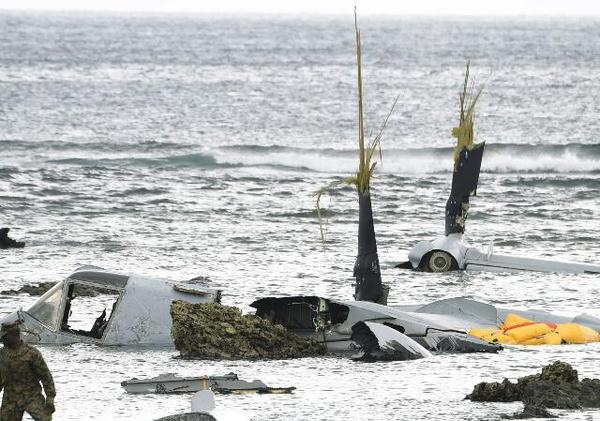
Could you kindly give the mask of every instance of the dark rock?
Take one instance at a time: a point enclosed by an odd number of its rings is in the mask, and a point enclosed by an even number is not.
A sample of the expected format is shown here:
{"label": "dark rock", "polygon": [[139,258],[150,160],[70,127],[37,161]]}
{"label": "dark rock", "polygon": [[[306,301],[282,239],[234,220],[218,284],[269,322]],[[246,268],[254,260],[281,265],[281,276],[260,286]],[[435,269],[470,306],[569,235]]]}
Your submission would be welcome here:
{"label": "dark rock", "polygon": [[8,237],[8,233],[10,230],[10,228],[4,227],[5,228],[0,228],[0,249],[17,248],[24,248],[25,244],[24,242],[20,242]]}
{"label": "dark rock", "polygon": [[186,414],[174,415],[160,418],[154,421],[217,421],[216,418],[209,414],[205,413],[184,413]]}
{"label": "dark rock", "polygon": [[[40,296],[44,294],[56,284],[55,282],[43,282],[37,285],[31,285],[27,284],[17,290],[9,290],[1,291],[0,294],[5,295],[13,295],[28,294],[31,296]],[[102,293],[97,289],[93,287],[79,285],[75,285],[74,293],[74,297],[94,297],[99,295]]]}
{"label": "dark rock", "polygon": [[541,418],[558,418],[558,416],[553,414],[546,409],[542,407],[531,404],[525,404],[523,411],[512,415],[502,415],[501,418],[506,419],[518,419]]}
{"label": "dark rock", "polygon": [[229,360],[238,359],[281,359],[317,356],[325,353],[324,347],[316,341],[301,338],[286,330],[283,326],[274,324],[270,321],[254,315],[243,315],[239,309],[214,303],[208,304],[193,304],[182,301],[174,301],[171,306],[171,314],[173,322],[171,331],[176,349],[180,352],[180,357],[188,359],[225,359]]}
{"label": "dark rock", "polygon": [[508,379],[504,379],[501,383],[493,382],[488,383],[484,382],[477,384],[474,388],[473,392],[469,395],[465,398],[473,401],[486,402],[512,402],[521,400],[521,394],[517,384],[511,383]]}
{"label": "dark rock", "polygon": [[[524,401],[525,409],[522,414],[515,414],[515,418],[526,418],[525,414],[542,413],[544,408],[565,409],[600,408],[600,379],[585,379],[579,381],[577,371],[566,363],[557,361],[541,369],[542,373],[519,378],[516,384],[505,379],[500,383],[494,382],[477,384],[471,394],[465,398],[473,401],[490,402],[501,402]],[[542,414],[535,417],[545,417]]]}
{"label": "dark rock", "polygon": [[529,382],[522,388],[522,399],[524,403],[546,408],[565,409],[581,409],[582,407],[579,402],[578,393],[574,393],[573,389],[566,387],[564,383],[553,382],[545,379]]}
{"label": "dark rock", "polygon": [[56,284],[55,282],[44,282],[37,285],[31,285],[27,284],[17,290],[7,290],[0,292],[0,294],[7,295],[13,295],[28,294],[32,296],[41,296]]}

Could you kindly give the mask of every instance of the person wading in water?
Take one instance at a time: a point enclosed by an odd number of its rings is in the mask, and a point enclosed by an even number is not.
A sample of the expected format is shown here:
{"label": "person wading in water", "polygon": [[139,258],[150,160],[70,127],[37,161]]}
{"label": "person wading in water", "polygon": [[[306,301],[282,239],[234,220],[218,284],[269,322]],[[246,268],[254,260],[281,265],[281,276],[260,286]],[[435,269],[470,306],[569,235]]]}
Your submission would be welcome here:
{"label": "person wading in water", "polygon": [[[40,352],[35,348],[21,341],[19,322],[1,324],[0,337],[4,346],[0,351],[0,390],[4,391],[0,413],[0,421],[21,421],[25,411],[36,421],[51,421],[54,410],[55,387],[52,376]],[[46,397],[42,393],[41,381]]]}

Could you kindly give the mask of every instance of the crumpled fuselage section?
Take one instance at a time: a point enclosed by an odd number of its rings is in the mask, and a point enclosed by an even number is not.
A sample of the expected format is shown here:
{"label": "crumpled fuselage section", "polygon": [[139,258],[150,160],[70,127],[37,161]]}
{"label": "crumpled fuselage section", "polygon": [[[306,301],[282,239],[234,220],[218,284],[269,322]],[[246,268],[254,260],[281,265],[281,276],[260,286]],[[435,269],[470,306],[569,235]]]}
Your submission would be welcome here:
{"label": "crumpled fuselage section", "polygon": [[[321,341],[330,352],[354,353],[367,345],[366,354],[374,355],[373,339],[387,350],[380,354],[383,359],[403,359],[424,356],[419,352],[415,352],[410,348],[444,352],[497,352],[503,347],[488,343],[467,334],[467,331],[455,317],[407,311],[370,302],[359,301],[351,302],[334,300],[313,296],[298,296],[278,298],[263,298],[250,305],[258,310],[256,314],[282,325],[299,335]],[[353,329],[363,331],[361,337],[366,339],[358,342],[352,339]],[[385,329],[370,329],[373,323],[384,326]],[[396,356],[391,356],[394,352],[394,346],[388,345],[396,341]]]}
{"label": "crumpled fuselage section", "polygon": [[170,334],[172,322],[169,311],[171,302],[178,299],[196,303],[205,303],[217,301],[221,292],[212,289],[194,286],[192,291],[188,288],[184,290],[165,280],[129,275],[115,274],[96,268],[91,269],[86,267],[75,272],[65,280],[59,282],[41,297],[30,309],[9,314],[3,321],[21,319],[23,338],[26,342],[40,344],[53,344],[90,343],[101,345],[149,345],[174,346]]}

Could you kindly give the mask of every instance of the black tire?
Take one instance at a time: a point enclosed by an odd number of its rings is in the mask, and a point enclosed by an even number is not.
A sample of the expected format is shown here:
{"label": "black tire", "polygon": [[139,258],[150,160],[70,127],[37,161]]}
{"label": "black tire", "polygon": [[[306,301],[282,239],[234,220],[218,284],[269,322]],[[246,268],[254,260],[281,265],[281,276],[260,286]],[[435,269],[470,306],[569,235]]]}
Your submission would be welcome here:
{"label": "black tire", "polygon": [[453,270],[453,259],[451,255],[443,251],[433,251],[427,261],[427,265],[430,271],[435,273],[448,272]]}

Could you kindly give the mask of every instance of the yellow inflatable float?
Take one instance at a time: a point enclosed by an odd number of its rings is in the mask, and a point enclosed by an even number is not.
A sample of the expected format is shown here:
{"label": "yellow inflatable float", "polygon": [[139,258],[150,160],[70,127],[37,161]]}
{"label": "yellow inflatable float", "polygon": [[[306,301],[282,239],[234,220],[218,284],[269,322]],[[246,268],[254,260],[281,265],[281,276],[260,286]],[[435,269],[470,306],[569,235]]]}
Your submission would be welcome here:
{"label": "yellow inflatable float", "polygon": [[469,335],[477,337],[488,342],[509,345],[548,345],[571,344],[583,344],[593,342],[600,342],[600,334],[595,330],[583,325],[572,323],[558,324],[546,322],[535,322],[513,313],[509,313],[500,328],[493,328],[471,329]]}

